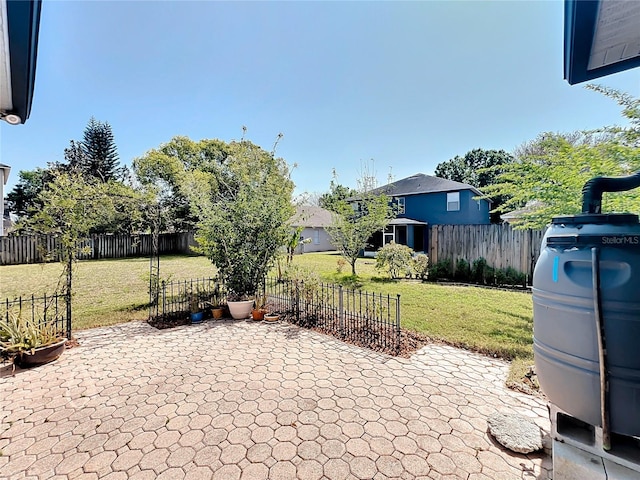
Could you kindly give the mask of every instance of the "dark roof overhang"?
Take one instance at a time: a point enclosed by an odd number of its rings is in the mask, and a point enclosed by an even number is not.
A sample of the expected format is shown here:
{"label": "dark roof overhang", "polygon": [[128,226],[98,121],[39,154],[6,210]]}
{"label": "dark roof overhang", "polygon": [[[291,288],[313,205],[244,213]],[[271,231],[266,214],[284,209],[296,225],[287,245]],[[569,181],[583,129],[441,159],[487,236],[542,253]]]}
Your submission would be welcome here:
{"label": "dark roof overhang", "polygon": [[36,63],[41,6],[41,0],[0,0],[1,19],[0,26],[0,47],[2,51],[0,55],[2,72],[1,78],[6,78],[0,86],[0,117],[10,123],[15,124],[25,123],[30,115],[35,84]]}
{"label": "dark roof overhang", "polygon": [[629,69],[640,65],[640,2],[634,1],[600,0],[565,0],[564,39],[564,78],[572,85]]}

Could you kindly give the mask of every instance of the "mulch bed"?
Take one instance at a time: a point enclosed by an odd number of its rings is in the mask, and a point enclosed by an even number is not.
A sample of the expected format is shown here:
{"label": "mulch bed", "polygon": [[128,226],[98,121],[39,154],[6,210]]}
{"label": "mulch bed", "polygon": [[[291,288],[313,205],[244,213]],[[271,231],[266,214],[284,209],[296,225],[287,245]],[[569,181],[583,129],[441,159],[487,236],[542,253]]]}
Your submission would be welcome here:
{"label": "mulch bed", "polygon": [[400,345],[396,345],[396,333],[393,327],[376,324],[359,326],[349,325],[350,335],[344,336],[340,334],[337,320],[325,321],[320,324],[303,320],[297,323],[293,315],[283,315],[283,319],[293,324],[332,336],[347,343],[394,356],[399,356],[407,358],[423,346],[433,341],[430,337],[410,330],[400,330]]}
{"label": "mulch bed", "polygon": [[153,327],[160,330],[164,329],[173,328],[179,326],[187,325],[191,324],[191,322],[189,314],[181,313],[176,314],[169,314],[164,317],[158,317],[150,318],[147,322]]}

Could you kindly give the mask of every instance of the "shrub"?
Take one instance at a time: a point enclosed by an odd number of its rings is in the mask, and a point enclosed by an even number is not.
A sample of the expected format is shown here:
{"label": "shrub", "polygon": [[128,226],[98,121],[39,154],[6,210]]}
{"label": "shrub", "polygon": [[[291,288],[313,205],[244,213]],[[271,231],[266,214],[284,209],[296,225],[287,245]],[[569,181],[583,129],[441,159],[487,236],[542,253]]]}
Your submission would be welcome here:
{"label": "shrub", "polygon": [[411,272],[413,250],[410,247],[392,242],[379,249],[376,258],[376,270],[386,270],[392,279],[404,277]]}
{"label": "shrub", "polygon": [[486,259],[484,257],[480,257],[474,261],[471,270],[471,277],[474,282],[481,284],[486,284],[488,278],[492,278],[488,274],[488,267]]}
{"label": "shrub", "polygon": [[417,278],[424,280],[428,277],[429,265],[429,259],[427,255],[423,253],[415,255],[412,261],[412,268],[414,273]]}
{"label": "shrub", "polygon": [[199,218],[197,240],[201,250],[215,266],[232,300],[251,299],[263,288],[265,278],[275,263],[278,253],[291,236],[289,221],[294,212],[291,200],[294,185],[290,177],[289,167],[284,160],[245,140],[221,147],[219,158],[205,168],[186,172],[183,187],[190,201],[190,205]]}
{"label": "shrub", "polygon": [[322,291],[320,287],[321,281],[320,276],[316,272],[302,266],[291,264],[284,274],[287,281],[287,292],[290,298],[290,304],[296,314],[296,318],[300,325],[311,327],[315,326],[319,318],[322,306],[328,299],[323,298]]}
{"label": "shrub", "polygon": [[526,276],[524,273],[520,272],[512,267],[505,268],[505,283],[511,285],[526,285]]}
{"label": "shrub", "polygon": [[307,268],[292,263],[285,272],[284,277],[288,282],[290,295],[302,298],[310,302],[313,298],[314,294],[318,291],[321,280],[319,274]]}
{"label": "shrub", "polygon": [[485,269],[485,284],[492,285],[496,284],[496,269],[488,265]]}
{"label": "shrub", "polygon": [[494,284],[499,286],[508,284],[507,283],[507,281],[505,271],[502,269],[496,269],[498,268],[494,269]]}
{"label": "shrub", "polygon": [[436,264],[431,266],[428,271],[428,277],[434,280],[443,279],[447,279],[452,277],[452,263],[451,259],[447,259],[436,262]]}
{"label": "shrub", "polygon": [[463,259],[459,259],[456,263],[456,267],[454,276],[455,280],[462,281],[466,282],[470,280],[471,276],[471,270],[468,262]]}

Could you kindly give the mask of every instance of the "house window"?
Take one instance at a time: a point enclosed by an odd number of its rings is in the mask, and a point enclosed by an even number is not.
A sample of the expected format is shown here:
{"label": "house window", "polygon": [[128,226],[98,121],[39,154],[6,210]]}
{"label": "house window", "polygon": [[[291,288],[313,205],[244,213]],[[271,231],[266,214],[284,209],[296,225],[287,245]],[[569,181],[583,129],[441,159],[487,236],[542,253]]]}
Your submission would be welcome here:
{"label": "house window", "polygon": [[313,232],[313,242],[315,245],[319,245],[320,243],[320,231],[319,229],[315,229]]}
{"label": "house window", "polygon": [[386,245],[392,242],[395,242],[395,226],[389,225],[385,227],[383,234],[383,245]]}
{"label": "house window", "polygon": [[448,193],[447,194],[447,211],[459,211],[460,209],[460,203],[459,192],[450,192]]}
{"label": "house window", "polygon": [[405,198],[403,197],[399,197],[397,198],[396,199],[397,209],[397,213],[400,214],[404,214],[405,212]]}

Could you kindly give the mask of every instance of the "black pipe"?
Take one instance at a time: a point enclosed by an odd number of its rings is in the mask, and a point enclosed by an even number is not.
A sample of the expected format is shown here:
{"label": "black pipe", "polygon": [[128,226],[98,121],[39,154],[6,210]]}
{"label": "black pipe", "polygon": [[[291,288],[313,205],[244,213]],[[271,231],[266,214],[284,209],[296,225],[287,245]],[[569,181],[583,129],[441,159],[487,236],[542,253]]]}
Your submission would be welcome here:
{"label": "black pipe", "polygon": [[623,177],[596,177],[589,180],[584,184],[582,191],[583,198],[582,209],[582,213],[591,214],[601,214],[602,196],[603,192],[617,192],[630,190],[640,186],[640,170],[634,174]]}

